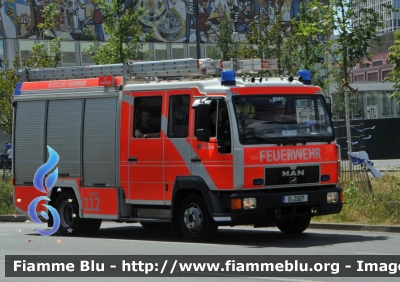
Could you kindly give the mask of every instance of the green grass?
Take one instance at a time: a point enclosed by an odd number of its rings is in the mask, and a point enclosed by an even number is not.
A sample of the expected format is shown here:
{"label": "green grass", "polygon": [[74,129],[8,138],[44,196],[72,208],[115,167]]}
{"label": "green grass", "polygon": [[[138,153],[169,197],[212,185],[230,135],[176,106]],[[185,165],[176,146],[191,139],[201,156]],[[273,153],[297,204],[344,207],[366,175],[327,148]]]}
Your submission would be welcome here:
{"label": "green grass", "polygon": [[12,186],[10,182],[11,176],[6,173],[4,176],[0,173],[0,214],[16,214],[18,213],[15,209],[13,205],[13,196],[12,192],[13,192]]}
{"label": "green grass", "polygon": [[376,224],[381,225],[400,225],[400,172],[389,172],[384,174],[381,179],[371,179],[372,192],[365,188],[357,187],[357,184],[351,183],[344,190],[345,202],[341,213],[332,215],[318,217],[314,217],[312,221],[315,222],[342,223]]}

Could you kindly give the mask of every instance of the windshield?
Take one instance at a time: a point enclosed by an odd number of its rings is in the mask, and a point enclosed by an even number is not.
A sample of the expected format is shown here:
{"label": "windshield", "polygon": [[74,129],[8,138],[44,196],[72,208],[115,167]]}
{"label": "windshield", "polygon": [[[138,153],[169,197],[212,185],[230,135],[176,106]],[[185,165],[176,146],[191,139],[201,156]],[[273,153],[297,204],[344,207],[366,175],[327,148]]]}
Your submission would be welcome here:
{"label": "windshield", "polygon": [[262,143],[283,145],[314,142],[330,142],[334,140],[333,130],[331,124],[324,100],[323,95],[259,95],[255,96],[234,96],[233,101],[237,122],[239,137],[241,144],[258,144]]}

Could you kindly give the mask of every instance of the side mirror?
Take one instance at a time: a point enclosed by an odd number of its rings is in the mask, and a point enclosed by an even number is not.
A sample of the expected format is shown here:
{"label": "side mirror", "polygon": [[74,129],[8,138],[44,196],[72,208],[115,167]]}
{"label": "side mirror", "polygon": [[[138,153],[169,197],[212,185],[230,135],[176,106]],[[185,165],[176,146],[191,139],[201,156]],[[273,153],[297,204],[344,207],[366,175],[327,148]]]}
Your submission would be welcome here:
{"label": "side mirror", "polygon": [[196,136],[198,141],[202,141],[209,142],[210,138],[210,105],[211,101],[209,100],[197,105],[196,110]]}
{"label": "side mirror", "polygon": [[331,117],[332,117],[332,112],[331,108],[332,106],[331,102],[331,98],[329,97],[325,97],[325,100],[328,112]]}

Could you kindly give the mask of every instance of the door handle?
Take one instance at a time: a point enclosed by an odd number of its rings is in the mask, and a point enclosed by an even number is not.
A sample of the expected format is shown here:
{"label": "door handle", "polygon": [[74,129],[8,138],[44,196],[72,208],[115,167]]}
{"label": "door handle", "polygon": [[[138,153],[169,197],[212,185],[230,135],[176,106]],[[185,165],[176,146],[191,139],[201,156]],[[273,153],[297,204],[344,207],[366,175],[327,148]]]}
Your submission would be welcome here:
{"label": "door handle", "polygon": [[135,157],[132,157],[128,158],[128,161],[131,162],[136,162],[137,160],[137,158]]}
{"label": "door handle", "polygon": [[190,160],[193,162],[201,162],[201,159],[199,158],[194,158]]}

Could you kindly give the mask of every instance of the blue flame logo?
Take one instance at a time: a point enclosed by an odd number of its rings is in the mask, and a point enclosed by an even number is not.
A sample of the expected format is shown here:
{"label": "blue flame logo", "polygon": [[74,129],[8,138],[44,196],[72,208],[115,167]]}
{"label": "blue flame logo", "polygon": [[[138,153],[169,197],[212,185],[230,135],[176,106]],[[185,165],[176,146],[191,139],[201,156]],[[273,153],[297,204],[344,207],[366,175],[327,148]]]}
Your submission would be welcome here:
{"label": "blue flame logo", "polygon": [[[34,176],[33,182],[36,189],[43,193],[47,194],[53,187],[57,180],[58,176],[58,168],[55,168],[53,172],[46,177],[46,174],[56,166],[59,160],[59,156],[50,146],[46,146],[49,152],[49,158],[47,162],[38,168]],[[35,228],[37,232],[43,236],[49,236],[55,233],[58,229],[60,225],[60,218],[58,213],[56,209],[51,206],[46,204],[41,204],[48,209],[52,215],[54,220],[52,229],[48,230],[44,230]],[[37,206],[40,201],[44,200],[51,201],[47,196],[39,196],[31,201],[28,207],[28,214],[33,222],[40,224],[44,224],[38,217],[36,211]],[[46,220],[49,218],[48,214],[42,210],[41,214]],[[43,182],[45,183],[45,187],[43,186]]]}

